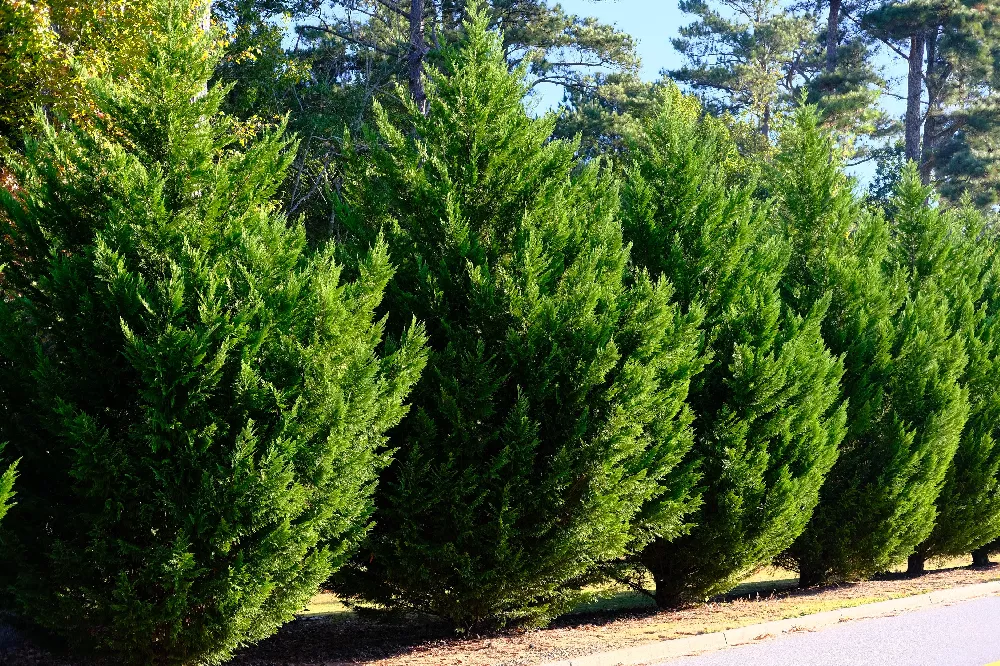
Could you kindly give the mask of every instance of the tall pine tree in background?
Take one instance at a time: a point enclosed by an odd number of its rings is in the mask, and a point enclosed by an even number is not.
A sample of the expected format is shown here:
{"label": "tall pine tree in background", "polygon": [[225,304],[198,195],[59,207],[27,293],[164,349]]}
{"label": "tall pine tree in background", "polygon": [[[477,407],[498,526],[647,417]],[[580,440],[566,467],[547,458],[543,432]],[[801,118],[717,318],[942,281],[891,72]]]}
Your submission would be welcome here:
{"label": "tall pine tree in background", "polygon": [[690,85],[710,111],[717,113],[747,114],[755,120],[761,133],[767,136],[783,105],[795,99],[803,82],[802,64],[813,59],[817,49],[813,38],[814,16],[786,11],[780,0],[719,0],[711,4],[708,0],[681,0],[680,10],[698,17],[694,23],[680,28],[678,37],[673,40],[673,47],[689,61],[686,66],[669,72],[673,79]]}
{"label": "tall pine tree in background", "polygon": [[413,103],[401,129],[376,107],[376,127],[356,149],[345,179],[343,222],[363,243],[383,232],[399,268],[386,299],[392,328],[415,318],[426,322],[433,355],[415,394],[414,409],[392,436],[398,455],[380,485],[375,528],[344,584],[346,591],[390,607],[420,609],[445,617],[460,629],[539,623],[565,609],[571,590],[600,566],[642,546],[653,534],[676,535],[691,504],[692,471],[679,463],[691,444],[690,412],[684,405],[691,374],[697,369],[698,311],[683,316],[671,302],[670,284],[630,270],[620,228],[617,184],[594,163],[581,168],[572,142],[550,141],[555,117],[530,118],[522,104],[526,84],[521,71],[509,74],[500,36],[488,30],[486,14],[474,12],[459,50],[447,52],[443,71],[430,73],[427,116]]}
{"label": "tall pine tree in background", "polygon": [[996,3],[973,0],[878,0],[863,3],[862,23],[866,34],[887,44],[890,49],[904,58],[908,67],[904,137],[905,157],[918,163],[923,184],[934,183],[945,198],[956,204],[967,191],[983,207],[996,203],[1000,194],[1000,154],[995,137],[1000,128],[1000,10]]}
{"label": "tall pine tree in background", "polygon": [[[408,98],[426,104],[424,70],[427,64],[440,64],[440,50],[461,37],[463,20],[479,0],[334,0],[327,2],[304,2],[300,0],[213,0],[214,17],[229,29],[229,42],[224,60],[216,73],[219,80],[234,83],[226,108],[244,119],[269,118],[290,114],[290,127],[302,136],[300,148],[281,196],[290,213],[305,213],[312,238],[327,238],[331,234],[329,190],[337,190],[339,157],[344,146],[339,141],[345,123],[355,132],[371,119],[372,100],[378,100],[390,115],[406,113],[401,103]],[[485,0],[482,4],[493,28],[503,27],[504,50],[510,69],[524,64],[531,82],[527,91],[540,84],[599,95],[594,73],[638,74],[639,65],[634,38],[611,24],[565,11],[561,5],[547,0]]]}
{"label": "tall pine tree in background", "polygon": [[100,131],[41,125],[39,140],[27,140],[25,158],[12,166],[22,187],[18,199],[0,189],[0,214],[11,226],[0,260],[7,262],[0,305],[0,436],[19,457],[17,520],[5,520],[1,575],[25,616],[77,646],[110,652],[117,663],[220,663],[239,647],[268,636],[300,610],[368,529],[378,468],[384,465],[383,433],[405,414],[402,402],[425,360],[419,331],[378,355],[384,330],[373,313],[392,274],[384,245],[371,250],[355,282],[342,282],[330,249],[310,256],[301,224],[290,224],[269,199],[280,185],[294,145],[278,131],[269,131],[243,153],[232,150],[231,121],[217,112],[225,90],[204,87],[217,61],[197,3],[163,0],[154,5],[157,28],[147,35],[147,50],[127,79],[96,81],[93,90],[103,117]]}
{"label": "tall pine tree in background", "polygon": [[737,151],[721,122],[701,117],[700,106],[674,89],[651,120],[641,123],[633,136],[625,197],[625,229],[636,263],[655,275],[663,274],[674,283],[683,308],[705,307],[705,346],[711,362],[692,384],[690,402],[695,414],[695,444],[688,458],[701,470],[703,505],[692,515],[690,532],[674,539],[664,534],[645,550],[641,559],[654,575],[658,605],[669,606],[698,601],[734,587],[741,579],[785,550],[805,527],[843,435],[844,411],[838,402],[842,364],[827,351],[819,332],[826,304],[821,299],[801,317],[784,313],[778,287],[788,260],[788,247],[773,231],[770,206],[755,201],[756,182],[736,183],[730,168]]}
{"label": "tall pine tree in background", "polygon": [[[821,0],[816,7],[826,6],[826,20],[816,22],[816,37],[821,49],[814,61],[805,63],[808,81],[808,101],[819,109],[824,125],[835,130],[844,138],[850,141],[856,137],[883,138],[897,131],[899,126],[879,104],[881,93],[889,87],[872,45],[874,39],[859,28],[856,16],[868,0]],[[859,153],[870,152],[878,147],[868,142],[851,146]]]}
{"label": "tall pine tree in background", "polygon": [[916,226],[923,230],[920,251],[925,258],[917,265],[922,276],[938,275],[949,304],[950,324],[963,341],[968,360],[961,382],[969,394],[969,417],[937,503],[937,517],[933,531],[910,558],[910,574],[923,573],[925,560],[930,557],[966,555],[1000,537],[1000,385],[1000,323],[996,290],[998,241],[996,230],[987,226],[985,218],[967,200],[961,210],[947,211],[933,204],[933,192],[909,179],[899,199],[902,206],[896,213],[901,220],[917,220]]}
{"label": "tall pine tree in background", "polygon": [[[777,163],[769,185],[780,201],[781,222],[792,247],[792,260],[782,286],[783,298],[796,312],[807,312],[830,294],[830,309],[822,330],[829,348],[846,359],[843,393],[849,404],[847,429],[838,460],[826,480],[811,522],[789,552],[799,569],[802,586],[866,577],[887,569],[912,554],[934,526],[936,500],[965,422],[968,405],[958,381],[965,364],[962,340],[953,333],[939,269],[922,274],[920,238],[933,232],[921,220],[904,217],[891,227],[884,218],[865,209],[844,172],[832,136],[820,129],[815,109],[803,107],[782,135]],[[911,205],[912,189],[897,197],[896,206]]]}

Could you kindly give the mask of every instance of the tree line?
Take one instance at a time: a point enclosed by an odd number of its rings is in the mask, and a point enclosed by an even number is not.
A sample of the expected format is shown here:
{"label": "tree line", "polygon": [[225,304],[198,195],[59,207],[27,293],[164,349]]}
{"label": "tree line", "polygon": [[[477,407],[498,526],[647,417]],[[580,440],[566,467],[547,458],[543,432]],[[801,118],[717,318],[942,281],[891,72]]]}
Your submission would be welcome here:
{"label": "tree line", "polygon": [[[729,590],[759,567],[776,562],[798,571],[803,587],[868,578],[906,560],[915,575],[932,556],[969,554],[984,564],[1000,538],[1000,257],[995,218],[970,187],[956,201],[933,188],[920,158],[900,168],[888,196],[861,192],[847,171],[852,142],[823,101],[794,96],[764,112],[718,108],[668,82],[642,84],[635,103],[616,108],[604,93],[640,89],[586,72],[565,57],[566,38],[583,54],[608,59],[628,36],[541,3],[428,4],[419,16],[394,2],[356,3],[300,32],[339,47],[337,85],[318,76],[332,61],[301,58],[257,5],[214,5],[243,18],[211,27],[204,4],[188,0],[45,6],[7,1],[3,50],[35,39],[32,60],[2,61],[4,107],[0,263],[0,443],[0,604],[65,641],[71,650],[139,663],[218,663],[279,629],[325,584],[352,602],[436,614],[464,632],[542,625],[573,606],[594,582],[615,580],[649,592],[661,607],[681,607]],[[533,115],[523,101],[542,79],[560,79],[570,92],[568,110]],[[365,56],[385,65],[382,88],[360,79],[377,70]]]}

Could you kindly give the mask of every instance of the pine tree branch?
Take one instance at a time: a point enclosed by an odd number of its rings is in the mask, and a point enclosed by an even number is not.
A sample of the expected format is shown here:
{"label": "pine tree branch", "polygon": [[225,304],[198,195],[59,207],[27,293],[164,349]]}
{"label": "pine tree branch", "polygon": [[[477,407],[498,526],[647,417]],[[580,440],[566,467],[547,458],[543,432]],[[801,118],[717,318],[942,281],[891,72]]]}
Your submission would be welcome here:
{"label": "pine tree branch", "polygon": [[338,30],[328,25],[322,26],[300,26],[299,29],[305,31],[312,30],[343,39],[347,41],[373,50],[384,55],[395,58],[401,57],[399,51],[391,51],[384,48],[373,42],[359,38],[347,33]]}

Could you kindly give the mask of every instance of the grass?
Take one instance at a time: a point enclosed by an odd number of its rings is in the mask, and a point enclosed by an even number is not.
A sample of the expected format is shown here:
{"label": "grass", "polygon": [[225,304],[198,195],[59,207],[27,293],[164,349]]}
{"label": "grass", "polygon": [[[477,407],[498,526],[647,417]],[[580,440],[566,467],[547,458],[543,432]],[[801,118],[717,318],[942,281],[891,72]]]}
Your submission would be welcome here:
{"label": "grass", "polygon": [[328,616],[332,618],[336,616],[342,616],[346,617],[353,614],[353,610],[334,594],[328,592],[324,592],[314,597],[304,611],[298,615],[301,617],[313,617]]}

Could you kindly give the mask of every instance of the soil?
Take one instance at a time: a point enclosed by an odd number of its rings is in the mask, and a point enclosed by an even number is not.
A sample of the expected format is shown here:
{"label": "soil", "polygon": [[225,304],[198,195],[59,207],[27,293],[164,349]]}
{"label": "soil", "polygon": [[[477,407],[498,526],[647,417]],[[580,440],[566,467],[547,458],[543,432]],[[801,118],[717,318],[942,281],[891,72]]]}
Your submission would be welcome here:
{"label": "soil", "polygon": [[[1000,580],[1000,565],[989,568],[953,567],[932,571],[913,579],[901,573],[888,574],[877,580],[800,590],[790,589],[795,579],[761,580],[747,583],[725,597],[682,610],[661,611],[648,607],[636,594],[598,604],[556,620],[549,628],[494,636],[455,637],[444,624],[431,618],[411,615],[379,616],[348,611],[327,594],[319,598],[312,612],[287,625],[273,637],[238,654],[230,666],[335,666],[359,664],[380,666],[527,666],[656,641],[717,631],[977,583]],[[83,666],[51,656],[28,642],[5,654],[0,646],[0,663],[12,666]]]}

